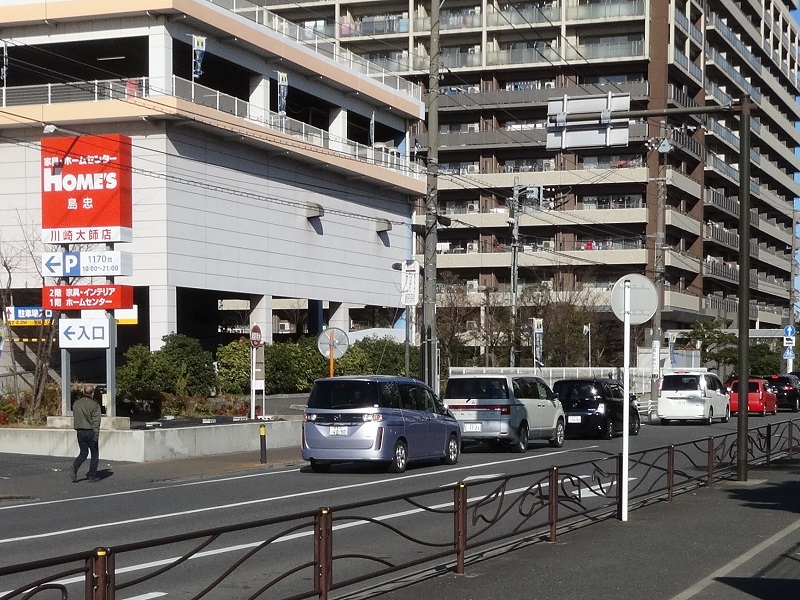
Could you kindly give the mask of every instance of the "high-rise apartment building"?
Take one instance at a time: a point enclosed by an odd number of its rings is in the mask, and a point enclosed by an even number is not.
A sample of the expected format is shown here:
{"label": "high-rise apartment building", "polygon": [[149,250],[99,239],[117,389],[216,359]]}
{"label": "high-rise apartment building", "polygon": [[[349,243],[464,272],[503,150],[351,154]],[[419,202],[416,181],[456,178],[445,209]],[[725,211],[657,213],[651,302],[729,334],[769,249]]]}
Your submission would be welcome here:
{"label": "high-rise apartment building", "polygon": [[[754,102],[750,157],[751,229],[749,285],[751,326],[776,328],[791,318],[796,245],[794,200],[800,193],[795,177],[800,165],[795,149],[799,145],[798,26],[790,12],[798,7],[796,0],[565,0],[531,1],[444,0],[440,8],[440,97],[438,114],[439,212],[452,218],[452,226],[438,229],[437,267],[458,276],[470,293],[494,289],[502,297],[512,289],[512,247],[518,245],[518,289],[531,285],[548,286],[556,293],[580,291],[593,294],[599,307],[609,307],[611,286],[624,273],[641,273],[663,284],[663,330],[685,327],[703,317],[722,317],[736,322],[739,306],[739,123],[735,111],[697,116],[647,118],[630,123],[627,146],[546,150],[548,99],[629,93],[632,109],[728,107],[748,97]],[[293,2],[263,1],[267,8],[308,29],[324,32],[342,47],[425,86],[430,66],[430,2],[415,0],[300,0]],[[414,137],[421,156],[427,151],[428,133],[420,129]],[[418,203],[417,223],[425,222],[425,198]],[[516,193],[521,211],[508,213]]]}

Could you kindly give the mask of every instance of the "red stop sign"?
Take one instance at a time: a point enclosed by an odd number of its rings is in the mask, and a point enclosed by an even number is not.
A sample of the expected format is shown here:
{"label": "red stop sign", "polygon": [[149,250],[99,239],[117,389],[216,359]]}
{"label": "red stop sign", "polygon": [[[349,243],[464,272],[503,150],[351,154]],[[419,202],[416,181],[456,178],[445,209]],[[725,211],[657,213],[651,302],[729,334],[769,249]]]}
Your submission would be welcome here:
{"label": "red stop sign", "polygon": [[251,344],[254,348],[258,348],[261,344],[262,338],[262,333],[260,327],[257,325],[253,325],[250,332],[250,340]]}

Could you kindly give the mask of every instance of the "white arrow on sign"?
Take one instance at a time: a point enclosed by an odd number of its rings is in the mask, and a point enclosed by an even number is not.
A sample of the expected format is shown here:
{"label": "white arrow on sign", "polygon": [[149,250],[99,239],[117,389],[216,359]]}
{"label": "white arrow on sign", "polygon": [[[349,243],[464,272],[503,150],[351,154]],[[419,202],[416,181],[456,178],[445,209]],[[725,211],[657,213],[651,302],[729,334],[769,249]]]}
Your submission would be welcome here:
{"label": "white arrow on sign", "polygon": [[59,319],[59,344],[61,348],[109,348],[110,344],[109,325],[109,319]]}
{"label": "white arrow on sign", "polygon": [[42,253],[42,274],[46,277],[97,277],[128,276],[132,275],[132,253],[125,251],[103,251],[105,252]]}

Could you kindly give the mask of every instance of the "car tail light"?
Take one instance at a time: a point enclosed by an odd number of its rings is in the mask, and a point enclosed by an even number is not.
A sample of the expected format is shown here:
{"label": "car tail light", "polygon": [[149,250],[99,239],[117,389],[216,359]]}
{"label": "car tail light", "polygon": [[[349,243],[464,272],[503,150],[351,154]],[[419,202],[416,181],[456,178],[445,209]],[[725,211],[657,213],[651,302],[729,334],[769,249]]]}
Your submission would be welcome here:
{"label": "car tail light", "polygon": [[380,422],[385,420],[385,416],[380,413],[368,413],[362,415],[362,420],[365,422]]}
{"label": "car tail light", "polygon": [[316,420],[318,415],[311,413],[304,413],[303,418],[305,421],[309,421],[312,422]]}
{"label": "car tail light", "polygon": [[510,415],[510,405],[489,405],[478,407],[485,410],[491,410],[498,411],[502,415]]}

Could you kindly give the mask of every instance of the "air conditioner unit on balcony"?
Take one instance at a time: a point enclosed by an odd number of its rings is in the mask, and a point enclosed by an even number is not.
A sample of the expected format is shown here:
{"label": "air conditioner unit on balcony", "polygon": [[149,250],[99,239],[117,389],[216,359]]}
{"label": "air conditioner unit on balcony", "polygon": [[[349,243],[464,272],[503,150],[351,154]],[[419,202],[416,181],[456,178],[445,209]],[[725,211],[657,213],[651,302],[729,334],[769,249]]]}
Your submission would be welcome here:
{"label": "air conditioner unit on balcony", "polygon": [[544,250],[554,250],[555,245],[553,240],[546,240],[541,243],[541,248]]}
{"label": "air conditioner unit on balcony", "polygon": [[278,327],[278,331],[281,333],[290,333],[291,331],[291,324],[287,321],[280,321]]}
{"label": "air conditioner unit on balcony", "polygon": [[477,213],[478,211],[478,205],[473,203],[467,205],[467,212],[470,213]]}
{"label": "air conditioner unit on balcony", "polygon": [[549,81],[544,84],[545,89],[554,89],[555,87],[555,82],[553,81]]}
{"label": "air conditioner unit on balcony", "polygon": [[555,160],[553,159],[546,159],[542,161],[543,166],[543,170],[546,171],[554,171],[555,169]]}
{"label": "air conditioner unit on balcony", "polygon": [[467,124],[467,132],[471,133],[475,133],[479,132],[479,124],[477,123],[471,123]]}
{"label": "air conditioner unit on balcony", "polygon": [[471,280],[467,281],[467,292],[470,293],[476,293],[479,291],[478,286],[479,288],[479,284],[478,280]]}
{"label": "air conditioner unit on balcony", "polygon": [[476,242],[470,242],[466,245],[467,251],[466,249],[467,253],[478,253],[479,251],[479,244]]}
{"label": "air conditioner unit on balcony", "polygon": [[476,93],[480,92],[480,87],[476,85],[472,86],[469,86],[467,90],[470,93]]}
{"label": "air conditioner unit on balcony", "polygon": [[466,171],[470,174],[477,174],[480,172],[479,165],[475,164],[470,164],[472,165],[468,165]]}

